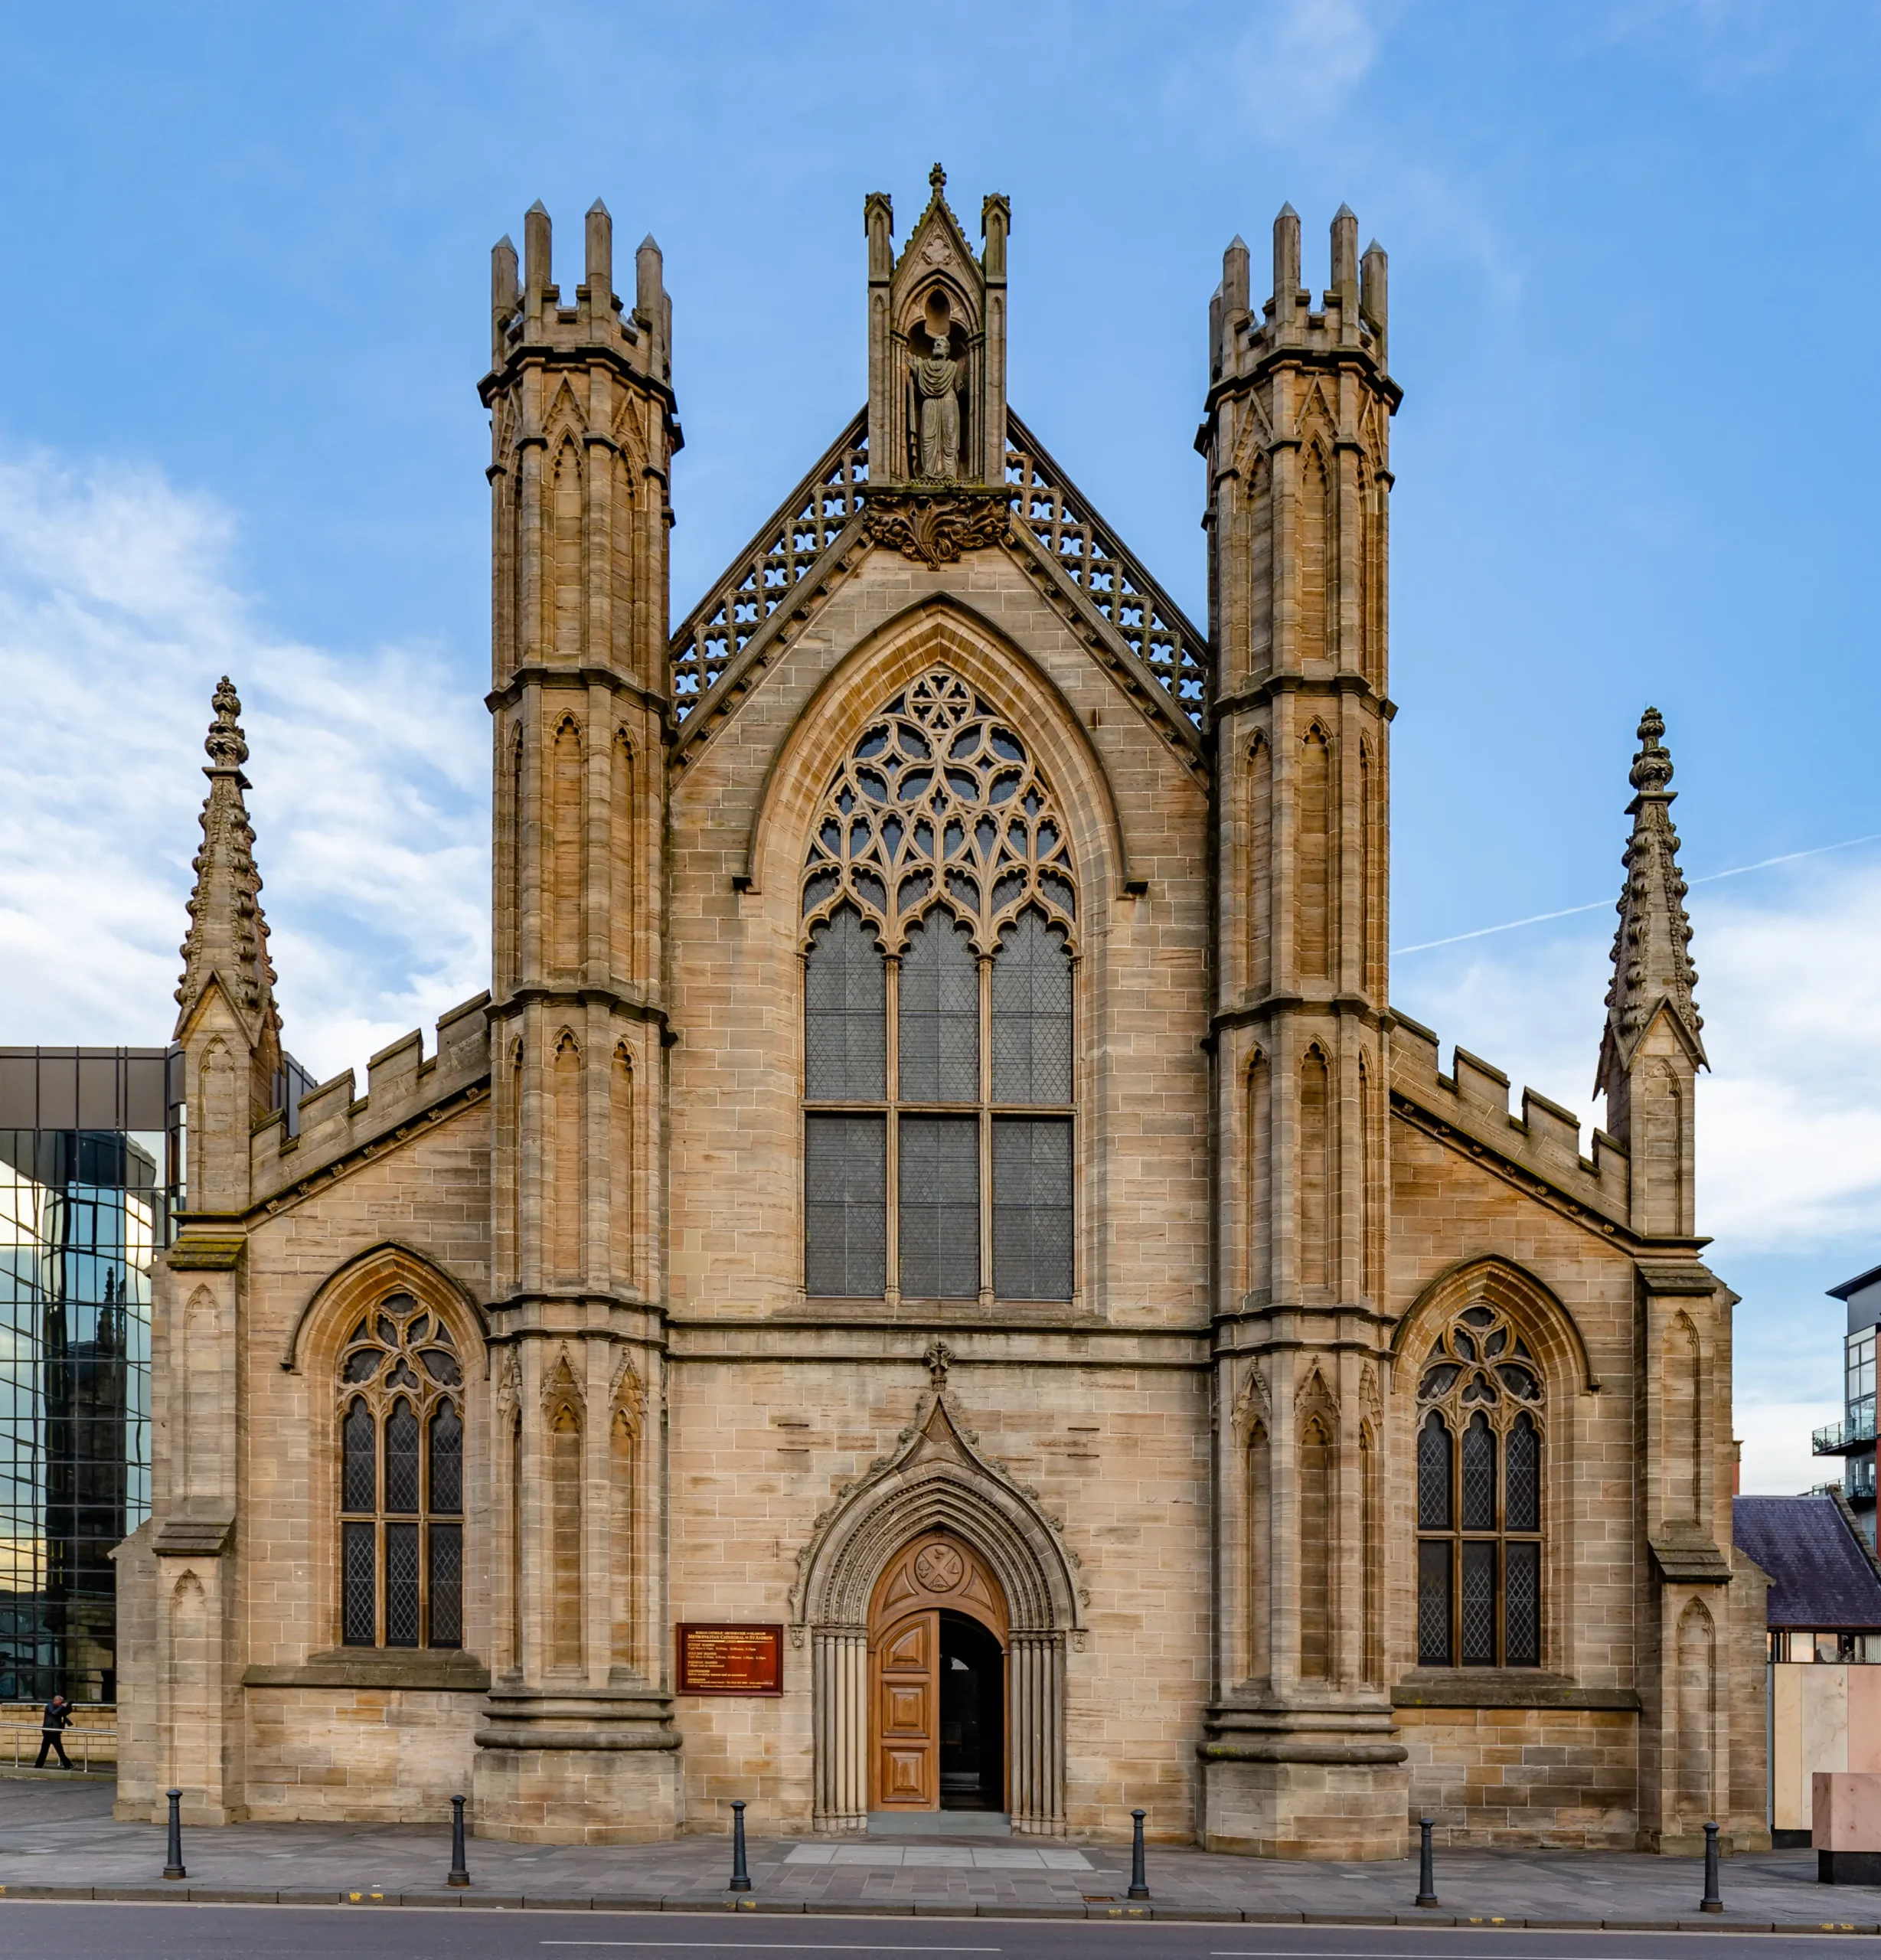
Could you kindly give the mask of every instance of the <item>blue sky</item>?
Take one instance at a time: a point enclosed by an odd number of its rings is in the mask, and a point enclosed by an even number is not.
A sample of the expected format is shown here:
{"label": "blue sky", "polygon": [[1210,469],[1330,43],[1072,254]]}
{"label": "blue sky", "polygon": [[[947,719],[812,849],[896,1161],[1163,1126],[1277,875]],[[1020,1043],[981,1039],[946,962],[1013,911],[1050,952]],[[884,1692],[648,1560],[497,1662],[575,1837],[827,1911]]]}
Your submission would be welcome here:
{"label": "blue sky", "polygon": [[[1688,871],[1696,878],[1881,832],[1870,752],[1880,683],[1867,590],[1877,413],[1864,350],[1876,302],[1873,214],[1881,12],[1733,0],[1583,0],[1572,6],[1320,0],[1016,8],[962,2],[941,11],[857,5],[11,8],[0,20],[13,299],[0,322],[0,677],[20,724],[70,733],[0,754],[0,1040],[160,1040],[167,1031],[208,689],[226,665],[249,700],[256,812],[291,1044],[324,1073],[476,988],[485,958],[486,432],[473,389],[487,355],[488,247],[541,196],[572,269],[585,206],[605,196],[626,249],[650,229],[665,250],[686,449],[675,469],[677,618],[861,401],[862,195],[891,191],[905,234],[939,156],[963,215],[995,188],[1013,201],[1011,398],[1042,439],[1181,599],[1202,610],[1198,417],[1207,297],[1237,230],[1262,264],[1272,213],[1290,199],[1305,219],[1308,279],[1324,283],[1327,220],[1343,199],[1392,253],[1392,365],[1407,392],[1394,437],[1395,943],[1406,948],[1615,896],[1633,726],[1648,698],[1667,716]],[[1697,959],[1716,1075],[1700,1109],[1705,1223],[1740,1292],[1739,1417],[1756,1484],[1793,1488],[1816,1474],[1794,1439],[1835,1400],[1835,1310],[1821,1287],[1881,1259],[1881,847],[1872,841],[1694,887]],[[1599,910],[1400,957],[1397,1003],[1589,1116],[1610,914]]]}

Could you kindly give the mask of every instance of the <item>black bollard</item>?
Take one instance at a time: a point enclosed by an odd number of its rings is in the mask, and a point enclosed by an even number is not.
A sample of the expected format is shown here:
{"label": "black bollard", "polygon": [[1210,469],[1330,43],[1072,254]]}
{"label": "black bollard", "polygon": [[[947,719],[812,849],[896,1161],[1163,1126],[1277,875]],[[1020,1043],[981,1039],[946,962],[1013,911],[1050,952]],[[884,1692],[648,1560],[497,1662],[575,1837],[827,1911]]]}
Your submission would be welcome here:
{"label": "black bollard", "polygon": [[1127,1894],[1132,1900],[1148,1900],[1151,1896],[1146,1881],[1145,1831],[1145,1811],[1138,1808],[1132,1811],[1133,1832],[1132,1878]]}
{"label": "black bollard", "polygon": [[734,1800],[732,1806],[733,1812],[733,1871],[729,1889],[734,1892],[747,1892],[752,1889],[752,1883],[747,1870],[744,1818],[745,1800]]}
{"label": "black bollard", "polygon": [[471,1883],[466,1865],[465,1831],[465,1797],[459,1794],[451,1799],[453,1811],[452,1864],[447,1878],[447,1886],[458,1888],[468,1887]]}
{"label": "black bollard", "polygon": [[1420,1838],[1420,1861],[1419,1890],[1414,1904],[1419,1908],[1435,1908],[1440,1903],[1435,1890],[1433,1839],[1434,1821],[1427,1818],[1419,1820]]}
{"label": "black bollard", "polygon": [[168,1803],[168,1860],[162,1875],[166,1880],[182,1880],[188,1876],[182,1859],[180,1810],[181,1791],[172,1788],[167,1792]]}
{"label": "black bollard", "polygon": [[1723,1907],[1719,1890],[1719,1825],[1713,1821],[1705,1824],[1705,1890],[1700,1910],[1707,1913],[1723,1913]]}

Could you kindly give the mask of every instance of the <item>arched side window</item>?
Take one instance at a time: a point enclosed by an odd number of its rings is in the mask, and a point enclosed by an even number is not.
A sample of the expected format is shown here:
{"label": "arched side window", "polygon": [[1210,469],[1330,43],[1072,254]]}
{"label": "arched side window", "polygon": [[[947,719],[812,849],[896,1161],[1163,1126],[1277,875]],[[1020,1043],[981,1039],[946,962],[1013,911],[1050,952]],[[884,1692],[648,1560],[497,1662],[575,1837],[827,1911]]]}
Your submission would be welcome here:
{"label": "arched side window", "polygon": [[811,1295],[879,1298],[893,1285],[903,1298],[1069,1299],[1074,1290],[1073,877],[1066,831],[1048,784],[1018,737],[958,677],[939,668],[922,677],[873,718],[834,776],[815,820],[805,869],[805,1286]]}
{"label": "arched side window", "polygon": [[1542,1662],[1542,1465],[1546,1407],[1540,1367],[1512,1324],[1500,1312],[1481,1302],[1463,1309],[1432,1348],[1419,1382],[1417,1440],[1418,1647],[1421,1666],[1539,1667]]}
{"label": "arched side window", "polygon": [[463,1372],[456,1344],[440,1317],[403,1292],[392,1292],[361,1319],[346,1340],[338,1368],[341,1642],[348,1646],[457,1648],[462,1641]]}

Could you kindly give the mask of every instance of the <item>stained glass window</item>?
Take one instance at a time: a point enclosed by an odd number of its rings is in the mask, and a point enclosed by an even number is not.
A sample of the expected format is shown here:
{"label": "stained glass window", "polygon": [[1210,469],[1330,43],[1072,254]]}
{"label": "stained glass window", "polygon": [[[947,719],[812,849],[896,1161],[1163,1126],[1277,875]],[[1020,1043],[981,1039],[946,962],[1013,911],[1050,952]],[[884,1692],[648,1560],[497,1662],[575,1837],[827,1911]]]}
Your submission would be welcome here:
{"label": "stained glass window", "polygon": [[1518,1328],[1497,1308],[1477,1302],[1458,1314],[1425,1357],[1419,1384],[1418,1478],[1419,1652],[1420,1664],[1530,1668],[1542,1665],[1543,1373]]}
{"label": "stained glass window", "polygon": [[979,995],[977,964],[968,933],[942,914],[923,921],[911,933],[899,977],[898,1054],[900,1099],[910,1102],[975,1103],[979,1099]]}
{"label": "stained glass window", "polygon": [[805,1183],[806,1290],[813,1295],[880,1297],[886,1282],[886,1120],[883,1116],[812,1113],[806,1119]]}
{"label": "stained glass window", "polygon": [[814,825],[802,878],[805,969],[805,1285],[811,1295],[880,1298],[892,1283],[907,1298],[1069,1299],[1075,1291],[1074,990],[1076,895],[1066,829],[1049,784],[1016,733],[956,675],[935,668],[903,691],[870,721],[834,776]]}
{"label": "stained glass window", "polygon": [[441,1319],[404,1292],[392,1292],[355,1325],[339,1357],[340,1599],[341,1642],[348,1646],[455,1648],[462,1643],[462,1525],[434,1522],[438,1514],[458,1519],[463,1511],[462,1370],[456,1344]]}
{"label": "stained glass window", "polygon": [[954,1299],[975,1297],[979,1290],[979,1125],[975,1117],[903,1114],[900,1119],[900,1284],[904,1296]]}
{"label": "stained glass window", "polygon": [[1063,1119],[998,1116],[993,1119],[993,1250],[995,1293],[1008,1298],[1060,1299],[1071,1297],[1073,1264],[1070,1122]]}

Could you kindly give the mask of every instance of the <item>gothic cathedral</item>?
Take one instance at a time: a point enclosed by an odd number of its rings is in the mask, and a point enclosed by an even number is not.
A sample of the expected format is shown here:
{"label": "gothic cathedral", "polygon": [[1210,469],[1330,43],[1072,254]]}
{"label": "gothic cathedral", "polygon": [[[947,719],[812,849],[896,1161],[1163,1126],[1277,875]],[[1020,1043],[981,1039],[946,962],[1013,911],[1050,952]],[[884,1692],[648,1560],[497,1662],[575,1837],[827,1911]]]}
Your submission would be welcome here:
{"label": "gothic cathedral", "polygon": [[724,1828],[736,1795],[763,1831],[860,1833],[885,1814],[976,1809],[1027,1834],[1124,1834],[1138,1805],[1159,1838],[1290,1857],[1399,1857],[1420,1813],[1462,1843],[1689,1848],[1710,1817],[1741,1847],[1763,1844],[1762,1578],[1730,1549],[1731,1292],[1702,1264],[1693,1205],[1693,1082],[1704,1062],[1661,719],[1641,721],[1589,1157],[1576,1116],[1439,1039],[1389,1004],[1389,374],[1386,254],[1338,212],[1324,292],[1303,286],[1300,220],[1282,210],[1264,302],[1237,238],[1211,305],[1203,422],[1208,630],[1188,620],[1007,403],[1008,201],[987,197],[975,250],[934,173],[932,195],[898,252],[890,198],[866,199],[867,403],[676,630],[669,623],[673,315],[651,238],[619,294],[607,210],[586,214],[583,278],[563,299],[542,207],[494,252],[491,325],[493,974],[485,995],[289,1109],[233,689],[217,690],[176,1034],[188,1067],[188,1206],[157,1295],[154,1514],[120,1550],[124,1816],[155,1816],[173,1784],[194,1819],[437,1819],[466,1790],[479,1834],[540,1841],[620,1842]]}

